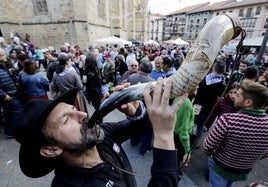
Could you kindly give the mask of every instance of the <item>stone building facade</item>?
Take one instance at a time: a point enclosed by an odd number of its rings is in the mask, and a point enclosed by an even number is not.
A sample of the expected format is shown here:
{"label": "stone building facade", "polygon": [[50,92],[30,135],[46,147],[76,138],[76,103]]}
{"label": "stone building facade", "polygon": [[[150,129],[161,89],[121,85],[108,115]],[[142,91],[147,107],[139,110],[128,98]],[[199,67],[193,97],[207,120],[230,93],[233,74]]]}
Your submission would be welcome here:
{"label": "stone building facade", "polygon": [[163,19],[158,19],[158,21],[162,21],[164,23],[154,24],[153,20],[151,23],[152,31],[156,30],[160,30],[158,25],[164,25],[164,29],[162,33],[157,33],[161,36],[158,36],[158,41],[163,41],[171,39],[176,39],[179,37],[191,43],[191,42],[195,40],[205,24],[211,19],[216,16],[221,14],[228,13],[232,13],[238,16],[241,21],[243,29],[247,32],[247,38],[259,37],[264,36],[268,22],[268,0],[223,0],[216,3],[202,3],[191,6],[186,7],[170,13],[164,16]]}
{"label": "stone building facade", "polygon": [[89,43],[95,40],[111,36],[116,36],[127,40],[133,38],[141,41],[145,41],[149,39],[149,26],[150,14],[148,14],[148,0],[70,0],[1,0],[0,13],[0,27],[4,38],[8,41],[10,41],[10,33],[18,33],[24,40],[26,33],[30,35],[33,42],[43,48],[50,46],[57,48],[66,42],[70,43],[79,44],[82,48],[87,48]]}

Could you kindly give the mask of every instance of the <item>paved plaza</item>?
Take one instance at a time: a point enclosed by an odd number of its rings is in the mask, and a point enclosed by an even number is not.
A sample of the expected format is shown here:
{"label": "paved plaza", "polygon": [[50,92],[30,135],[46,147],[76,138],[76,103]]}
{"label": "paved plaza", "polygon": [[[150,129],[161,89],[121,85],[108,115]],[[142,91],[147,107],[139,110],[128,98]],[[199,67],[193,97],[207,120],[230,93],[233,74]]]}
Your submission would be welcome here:
{"label": "paved plaza", "polygon": [[[3,128],[1,125],[0,130],[0,187],[46,187],[50,186],[51,181],[53,177],[54,173],[52,172],[46,176],[41,178],[34,179],[24,176],[19,167],[18,157],[19,151],[19,144],[13,139],[7,139],[4,135]],[[205,177],[207,170],[207,157],[203,150],[201,145],[201,148],[193,151],[190,166],[182,169],[183,175],[178,187],[208,187],[209,185]],[[136,180],[137,178],[138,187],[144,187],[147,185],[150,175],[150,169],[152,161],[152,152],[141,156],[138,151],[138,147],[134,147],[130,146],[129,140],[123,145],[128,155],[133,167],[134,173],[137,173]],[[268,158],[257,163],[250,175],[249,181],[243,182],[235,183],[235,187],[244,187],[253,182],[258,182],[268,186]],[[116,110],[108,114],[104,119],[104,121],[118,121],[124,118],[123,114]],[[89,105],[89,111],[92,112],[93,110],[91,105]]]}

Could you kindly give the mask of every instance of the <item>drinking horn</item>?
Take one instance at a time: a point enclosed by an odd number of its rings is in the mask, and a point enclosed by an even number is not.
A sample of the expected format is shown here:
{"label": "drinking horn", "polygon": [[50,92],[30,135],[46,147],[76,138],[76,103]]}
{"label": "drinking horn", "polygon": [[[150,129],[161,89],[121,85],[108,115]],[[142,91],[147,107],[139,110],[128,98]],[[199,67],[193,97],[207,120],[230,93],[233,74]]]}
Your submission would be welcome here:
{"label": "drinking horn", "polygon": [[[241,23],[238,17],[230,12],[226,14],[216,16],[208,22],[203,28],[199,34],[193,45],[190,49],[180,68],[171,76],[169,78],[173,81],[171,92],[171,98],[182,95],[197,86],[202,80],[210,70],[215,59],[218,53],[224,45],[232,39],[236,38],[242,31]],[[90,127],[94,126],[97,121],[105,116],[116,108],[126,103],[136,100],[143,100],[143,94],[145,87],[148,83],[142,83],[125,88],[124,90],[112,93],[109,98],[104,101],[100,106],[99,109],[94,112],[92,116],[89,120],[88,125]],[[153,82],[153,87],[152,91],[153,93],[154,86],[156,82]]]}

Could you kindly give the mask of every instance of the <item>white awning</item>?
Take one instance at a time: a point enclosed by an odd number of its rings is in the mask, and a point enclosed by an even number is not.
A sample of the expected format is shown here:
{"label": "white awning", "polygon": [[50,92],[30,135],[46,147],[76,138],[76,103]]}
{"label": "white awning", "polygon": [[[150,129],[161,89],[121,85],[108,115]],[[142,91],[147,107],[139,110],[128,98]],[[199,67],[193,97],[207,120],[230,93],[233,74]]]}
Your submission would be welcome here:
{"label": "white awning", "polygon": [[[265,37],[253,37],[255,38],[245,39],[243,42],[243,46],[261,46],[263,41],[263,38]],[[268,42],[266,42],[266,46],[268,46]]]}

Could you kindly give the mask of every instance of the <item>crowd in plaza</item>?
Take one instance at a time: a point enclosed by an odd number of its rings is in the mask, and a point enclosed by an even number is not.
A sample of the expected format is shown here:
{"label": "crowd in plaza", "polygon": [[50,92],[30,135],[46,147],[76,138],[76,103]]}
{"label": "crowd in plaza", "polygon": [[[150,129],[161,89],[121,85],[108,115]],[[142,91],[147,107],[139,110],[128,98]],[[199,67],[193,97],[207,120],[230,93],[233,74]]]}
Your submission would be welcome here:
{"label": "crowd in plaza", "polygon": [[[163,80],[173,75],[180,67],[190,50],[190,46],[166,45],[136,45],[120,47],[116,45],[110,46],[97,46],[89,45],[87,49],[83,49],[77,44],[64,43],[59,49],[50,48],[42,49],[32,41],[27,33],[24,39],[16,33],[12,38],[12,43],[8,43],[2,36],[0,42],[0,90],[1,124],[7,138],[14,138],[22,144],[20,159],[22,171],[29,177],[40,177],[55,169],[55,177],[51,186],[71,186],[83,183],[83,185],[104,183],[111,186],[120,179],[119,186],[135,186],[134,177],[123,170],[132,171],[124,152],[120,152],[122,142],[129,140],[132,146],[139,146],[139,153],[143,155],[153,150],[154,162],[152,168],[152,177],[148,186],[175,185],[182,174],[181,169],[189,164],[192,152],[201,133],[208,132],[203,145],[209,157],[208,165],[210,186],[233,186],[233,182],[247,179],[255,163],[259,160],[268,157],[268,56],[265,52],[260,62],[256,62],[256,54],[239,52],[238,54],[230,52],[219,51],[211,69],[203,80],[188,93],[188,97],[181,96],[169,100],[166,104],[163,99],[167,99],[169,89],[159,96],[155,90],[154,98],[150,98],[149,86],[144,96],[144,101],[136,101],[121,109],[126,113],[126,120],[118,124],[106,124],[99,120],[101,125],[94,127],[90,134],[96,133],[94,140],[82,141],[83,147],[70,138],[70,142],[62,137],[72,130],[60,132],[51,124],[57,123],[52,119],[57,117],[56,112],[61,115],[59,123],[69,124],[76,120],[86,126],[86,114],[79,111],[79,107],[73,108],[77,92],[81,94],[85,102],[98,110],[102,102],[106,99],[116,90],[122,90],[125,86],[148,82],[156,82],[161,87]],[[37,149],[28,143],[33,142],[37,139],[39,143],[38,161],[43,160],[43,171],[38,165],[29,167],[31,161],[30,153],[35,154],[29,149]],[[158,140],[162,138],[160,130],[168,134],[172,131],[172,143],[160,144]],[[90,162],[86,167],[94,170],[85,170],[81,160],[88,154],[94,159],[95,163]],[[157,97],[162,98],[158,108],[167,110],[158,113],[154,113],[156,109],[151,105]],[[31,127],[29,131],[24,130],[31,121],[31,126],[35,125],[42,120],[42,126],[38,129]],[[165,122],[170,125],[170,129],[160,128],[160,122]],[[46,157],[52,157],[52,163],[59,162],[55,168],[50,163]],[[85,137],[89,134],[83,131],[87,128],[82,126],[81,132]],[[174,153],[177,164],[173,167]],[[42,137],[38,137],[28,133],[35,133]],[[164,155],[171,160],[161,159]],[[42,110],[42,102],[47,103]],[[59,112],[66,110],[67,115]],[[108,174],[109,181],[104,180]],[[172,152],[174,146],[177,152]],[[180,108],[174,112],[173,108]],[[103,141],[103,146],[98,146]],[[114,138],[114,142],[108,142]],[[161,179],[163,181],[156,185]],[[105,141],[107,136],[109,141]],[[33,105],[34,101],[38,104]]]}

